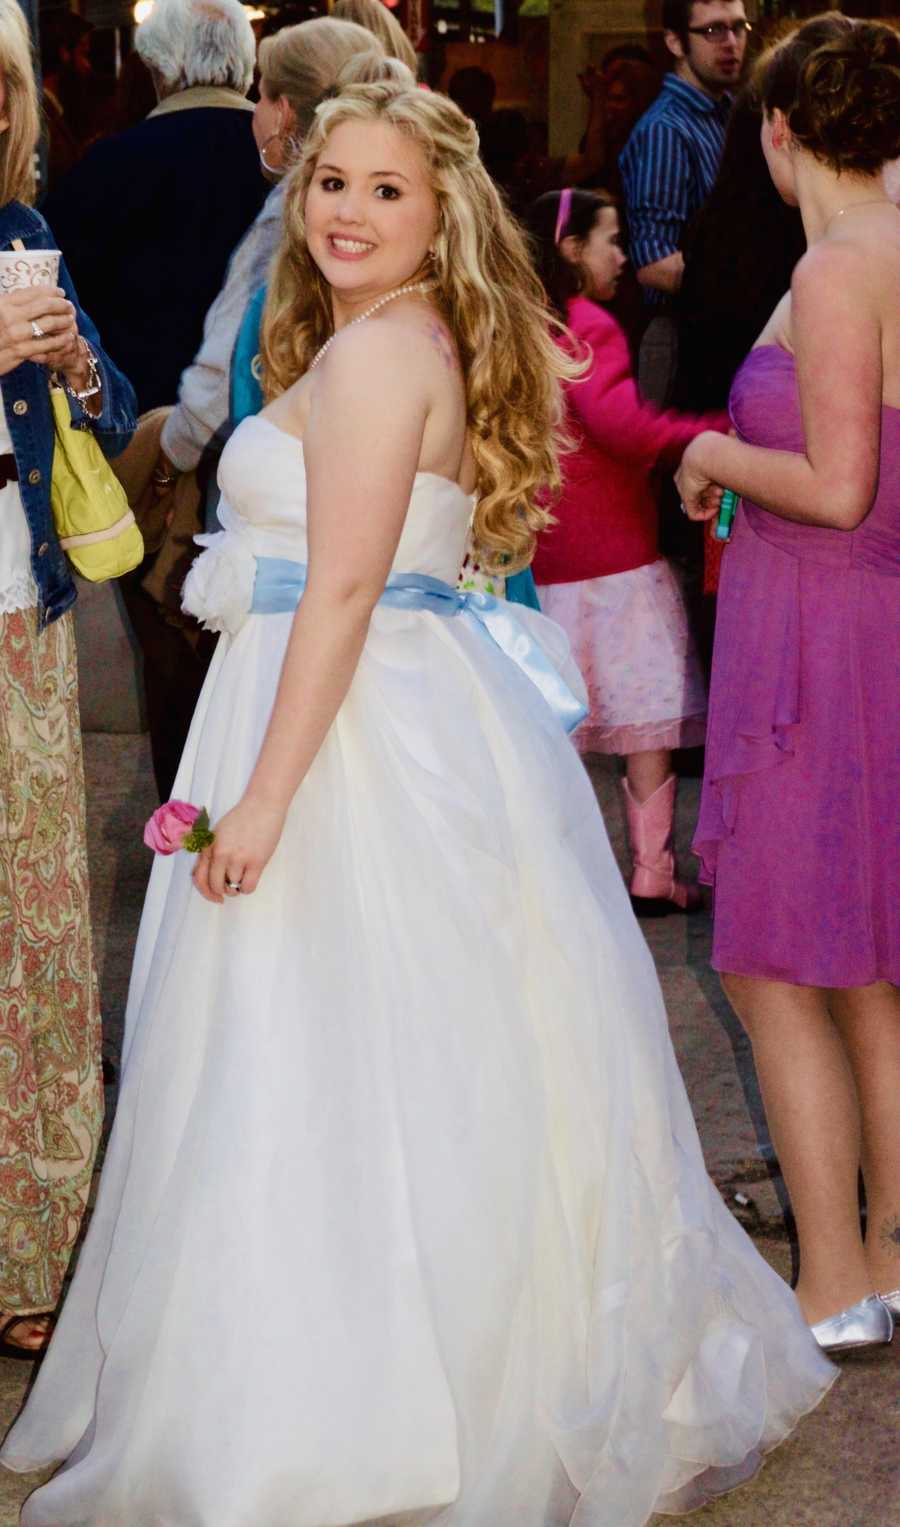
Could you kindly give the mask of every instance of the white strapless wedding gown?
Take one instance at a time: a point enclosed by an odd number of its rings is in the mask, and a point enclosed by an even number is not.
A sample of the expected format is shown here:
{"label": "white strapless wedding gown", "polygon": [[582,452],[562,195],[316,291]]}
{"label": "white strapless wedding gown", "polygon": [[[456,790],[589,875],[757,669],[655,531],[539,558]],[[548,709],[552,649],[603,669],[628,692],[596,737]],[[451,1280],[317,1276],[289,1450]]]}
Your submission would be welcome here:
{"label": "white strapless wedding gown", "polygon": [[[785,1285],[758,1256],[711,1186],[670,1042],[659,988],[582,765],[539,690],[472,620],[378,606],[350,692],[294,802],[257,894],[214,907],[192,891],[188,854],[155,861],[141,927],[129,1003],[121,1096],[91,1229],[53,1342],[2,1459],[17,1471],[69,1460],[23,1509],[24,1527],[337,1527],[378,1522],[474,1527],[641,1527],[654,1510],[679,1512],[742,1479],[821,1397],[833,1378]],[[226,623],[194,720],[174,793],[220,815],[240,798],[269,718],[292,615],[239,615],[248,553],[305,560],[304,475],[300,444],[257,417],[236,431],[221,463],[227,533],[198,564],[193,607],[226,611]],[[452,482],[420,474],[394,566],[456,582],[472,504]],[[559,654],[559,630],[526,611],[521,621]]]}

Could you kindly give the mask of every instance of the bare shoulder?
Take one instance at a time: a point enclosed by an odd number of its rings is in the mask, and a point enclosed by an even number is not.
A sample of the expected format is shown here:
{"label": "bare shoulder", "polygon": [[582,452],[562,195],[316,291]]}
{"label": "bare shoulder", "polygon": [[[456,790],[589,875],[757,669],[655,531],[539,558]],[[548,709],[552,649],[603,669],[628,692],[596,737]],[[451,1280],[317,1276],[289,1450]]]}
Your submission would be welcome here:
{"label": "bare shoulder", "polygon": [[312,407],[316,411],[322,406],[352,410],[364,404],[368,411],[406,407],[419,395],[427,408],[427,389],[418,373],[420,368],[410,364],[409,343],[402,324],[387,315],[358,324],[351,324],[339,333],[310,376]]}
{"label": "bare shoulder", "polygon": [[351,322],[334,336],[317,369],[322,376],[344,375],[361,364],[381,362],[389,366],[393,363],[398,364],[403,360],[405,326],[395,314],[383,313],[361,322]]}
{"label": "bare shoulder", "polygon": [[348,325],[337,337],[318,368],[323,378],[327,377],[330,385],[337,382],[350,383],[362,372],[369,380],[377,373],[380,385],[402,387],[417,379],[424,383],[437,370],[460,372],[458,353],[450,331],[440,314],[430,307],[411,304],[362,323]]}
{"label": "bare shoulder", "polygon": [[871,272],[872,250],[868,240],[833,237],[821,239],[812,245],[799,261],[793,273],[791,289],[795,303],[815,303],[846,299],[864,304],[871,289]]}
{"label": "bare shoulder", "polygon": [[390,343],[401,354],[405,365],[430,369],[435,368],[444,373],[462,374],[457,346],[448,323],[437,309],[428,304],[419,301],[401,305],[383,315],[378,326],[391,334]]}
{"label": "bare shoulder", "polygon": [[791,296],[793,347],[814,344],[833,360],[849,346],[870,348],[878,344],[884,318],[884,283],[873,267],[877,260],[868,240],[824,238],[812,246],[798,263],[792,279]]}

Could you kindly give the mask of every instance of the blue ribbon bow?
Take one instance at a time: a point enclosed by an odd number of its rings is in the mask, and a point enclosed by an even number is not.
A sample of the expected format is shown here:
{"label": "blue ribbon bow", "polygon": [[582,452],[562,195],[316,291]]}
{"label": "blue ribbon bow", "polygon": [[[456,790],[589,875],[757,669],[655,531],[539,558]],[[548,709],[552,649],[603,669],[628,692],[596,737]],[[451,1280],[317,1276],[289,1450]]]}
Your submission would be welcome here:
{"label": "blue ribbon bow", "polygon": [[[515,612],[516,607],[480,591],[460,591],[444,581],[424,574],[391,574],[378,604],[413,611],[428,611],[445,617],[468,616],[480,631],[505,653],[535,685],[567,732],[573,732],[588,712]],[[282,558],[258,557],[251,614],[289,613],[297,607],[306,585],[307,565]]]}

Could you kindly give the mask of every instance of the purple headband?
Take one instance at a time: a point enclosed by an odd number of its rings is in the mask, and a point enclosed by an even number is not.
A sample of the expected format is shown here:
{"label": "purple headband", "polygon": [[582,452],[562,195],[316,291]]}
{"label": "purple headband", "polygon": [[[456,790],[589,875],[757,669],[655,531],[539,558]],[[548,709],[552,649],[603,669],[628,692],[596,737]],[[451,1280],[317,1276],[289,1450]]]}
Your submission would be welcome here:
{"label": "purple headband", "polygon": [[554,243],[559,245],[570,216],[573,188],[569,187],[564,189],[561,193],[555,230]]}

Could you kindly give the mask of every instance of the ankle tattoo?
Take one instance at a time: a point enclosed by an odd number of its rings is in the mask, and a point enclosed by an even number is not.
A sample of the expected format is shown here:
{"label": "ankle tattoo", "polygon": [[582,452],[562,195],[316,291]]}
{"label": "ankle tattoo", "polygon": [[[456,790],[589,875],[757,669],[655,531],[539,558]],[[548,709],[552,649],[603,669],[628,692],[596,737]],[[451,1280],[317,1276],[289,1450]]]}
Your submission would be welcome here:
{"label": "ankle tattoo", "polygon": [[891,1257],[900,1259],[900,1215],[894,1213],[883,1220],[879,1229],[879,1241],[882,1252]]}

